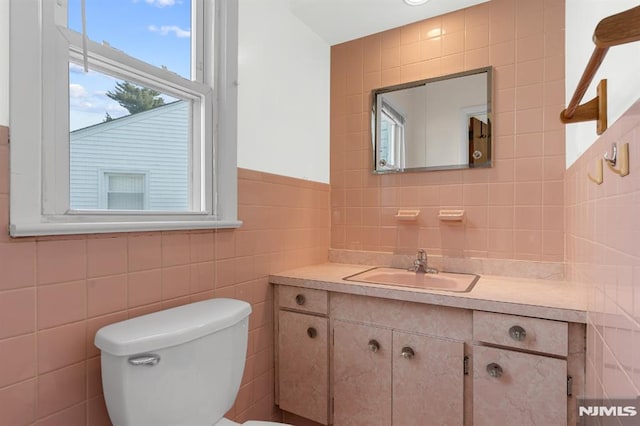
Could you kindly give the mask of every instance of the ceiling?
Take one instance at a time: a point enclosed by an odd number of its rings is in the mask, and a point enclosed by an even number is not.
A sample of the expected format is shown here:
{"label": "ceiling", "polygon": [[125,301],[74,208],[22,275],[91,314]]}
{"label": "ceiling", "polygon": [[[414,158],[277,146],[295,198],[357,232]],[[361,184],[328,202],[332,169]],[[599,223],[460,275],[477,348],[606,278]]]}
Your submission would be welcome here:
{"label": "ceiling", "polygon": [[337,44],[393,28],[485,2],[489,0],[430,0],[419,6],[409,6],[401,0],[285,0],[292,13],[330,45]]}

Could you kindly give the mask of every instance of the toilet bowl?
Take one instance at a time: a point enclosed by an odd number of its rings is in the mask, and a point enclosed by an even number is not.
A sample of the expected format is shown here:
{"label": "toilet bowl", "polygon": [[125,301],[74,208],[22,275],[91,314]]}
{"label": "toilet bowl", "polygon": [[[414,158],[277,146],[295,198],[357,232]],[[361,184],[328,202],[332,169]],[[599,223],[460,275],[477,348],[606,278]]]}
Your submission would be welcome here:
{"label": "toilet bowl", "polygon": [[[240,386],[246,358],[248,334],[248,322],[251,306],[246,302],[230,299],[211,299],[134,318],[101,328],[96,335],[95,344],[101,351],[102,380],[105,399],[111,421],[116,426],[235,426],[240,425],[222,416],[233,406]],[[243,426],[275,426],[283,423],[248,421]]]}

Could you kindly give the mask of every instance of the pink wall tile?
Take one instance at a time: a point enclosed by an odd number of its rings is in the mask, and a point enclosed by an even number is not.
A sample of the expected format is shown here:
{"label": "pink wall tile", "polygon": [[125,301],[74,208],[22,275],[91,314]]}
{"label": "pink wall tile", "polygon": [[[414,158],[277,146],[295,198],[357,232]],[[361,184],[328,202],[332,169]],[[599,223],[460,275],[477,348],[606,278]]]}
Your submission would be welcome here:
{"label": "pink wall tile", "polygon": [[103,397],[99,396],[88,400],[87,405],[87,426],[111,426],[107,411],[105,402]]}
{"label": "pink wall tile", "polygon": [[0,339],[15,336],[32,332],[35,330],[35,288],[27,288],[29,289],[13,290],[0,292]]}
{"label": "pink wall tile", "polygon": [[114,237],[112,238],[95,238],[87,240],[87,255],[88,277],[94,277],[119,274],[126,272],[127,268],[126,264],[127,260],[127,241],[126,237]]}
{"label": "pink wall tile", "polygon": [[134,307],[158,302],[162,300],[162,270],[158,269],[153,270],[131,273],[128,276],[128,307]]}
{"label": "pink wall tile", "polygon": [[[0,194],[0,242],[10,242],[11,240],[8,227],[9,221],[9,198],[7,194]],[[6,127],[1,127],[0,125],[0,129],[6,129]]]}
{"label": "pink wall tile", "polygon": [[162,265],[165,267],[186,264],[190,262],[190,235],[183,233],[170,233],[162,233]]}
{"label": "pink wall tile", "polygon": [[102,382],[101,367],[101,358],[99,357],[95,357],[87,359],[87,392],[88,398],[92,398],[103,394]]}
{"label": "pink wall tile", "polygon": [[86,405],[84,402],[69,408],[50,416],[36,422],[36,426],[86,426]]}
{"label": "pink wall tile", "polygon": [[190,246],[191,262],[204,262],[214,260],[215,253],[214,234],[213,232],[207,232],[203,233],[194,233],[190,234]]}
{"label": "pink wall tile", "polygon": [[86,280],[38,287],[37,292],[37,321],[38,329],[48,328],[68,323],[85,319],[87,310]]}
{"label": "pink wall tile", "polygon": [[42,375],[38,376],[37,405],[37,417],[39,418],[47,416],[59,410],[70,407],[83,401],[86,397],[86,367],[85,362],[77,364]]}
{"label": "pink wall tile", "polygon": [[128,237],[128,265],[129,271],[138,271],[159,268],[162,263],[162,248],[161,244],[162,238],[161,234],[151,234],[147,235],[133,235]]}
{"label": "pink wall tile", "polygon": [[190,266],[186,265],[184,266],[180,266],[168,268],[164,268],[162,271],[162,296],[164,300],[185,296],[189,294],[190,272]]}
{"label": "pink wall tile", "polygon": [[[249,224],[250,229],[264,229],[250,234],[243,243],[251,247],[250,256],[236,260],[235,231],[228,231],[206,234],[184,234],[190,238],[174,236],[161,241],[160,234],[131,235],[126,246],[116,236],[104,241],[99,237],[62,243],[88,246],[87,262],[90,279],[65,282],[39,287],[37,296],[33,289],[0,291],[0,303],[27,309],[2,309],[2,316],[11,316],[10,327],[2,330],[2,338],[34,330],[35,305],[38,309],[39,328],[45,328],[38,336],[38,371],[34,371],[38,381],[38,397],[32,396],[25,401],[33,409],[36,400],[41,424],[105,424],[109,424],[100,389],[98,350],[92,345],[97,328],[129,317],[212,296],[241,297],[256,304],[252,335],[269,342],[273,341],[272,316],[268,307],[272,297],[266,276],[273,268],[274,262],[292,267],[309,262],[316,263],[325,260],[328,243],[329,226],[328,217],[328,186],[307,184],[305,191],[294,194],[292,201],[305,199],[306,212],[302,215],[293,214],[297,210],[279,207],[276,215],[285,216],[285,220],[278,221],[279,231],[269,231],[259,223]],[[254,401],[253,396],[246,412],[269,413],[265,420],[277,419],[273,406],[271,371],[270,362],[260,363],[262,375],[249,378],[247,384],[253,387],[256,380],[264,395]],[[9,353],[35,368],[35,348],[30,358],[22,356],[23,351],[13,347]],[[67,276],[52,268],[51,272],[55,277],[40,276],[40,282],[55,283]],[[224,265],[217,284],[224,285],[217,293],[211,291],[216,285],[215,257]],[[99,246],[115,255],[110,262],[101,263]],[[276,233],[286,235],[281,245],[275,249],[269,245]],[[182,257],[174,250],[162,251],[161,247],[175,244],[183,252],[189,252],[189,257]],[[134,271],[129,274],[101,276],[116,271],[122,271],[123,265]],[[181,266],[158,269],[163,259],[167,264],[187,262]],[[162,290],[170,300],[162,304],[153,304],[162,298]],[[261,200],[261,204],[284,202],[267,198]],[[45,274],[47,262],[40,261],[40,273]],[[280,246],[287,257],[285,262],[278,253]],[[236,289],[236,282],[246,282],[240,291]],[[2,378],[10,381],[23,379],[22,371],[17,378]],[[265,218],[254,214],[254,223]],[[143,307],[126,311],[127,305]],[[10,345],[13,339],[6,339],[1,344]],[[31,424],[34,416],[32,412],[26,424]],[[272,349],[261,345],[262,352]],[[286,184],[298,185],[294,179]],[[47,240],[47,246],[58,240]],[[313,229],[321,223],[323,228]],[[258,174],[261,179],[269,176]]]}
{"label": "pink wall tile", "polygon": [[35,334],[29,334],[9,339],[0,340],[0,365],[2,365],[2,369],[0,369],[0,388],[34,377],[36,360],[35,355]]}
{"label": "pink wall tile", "polygon": [[23,287],[33,286],[35,283],[35,243],[30,242],[24,243],[0,244],[0,269],[3,275],[2,280],[0,280],[0,290],[4,290]]}
{"label": "pink wall tile", "polygon": [[87,280],[87,313],[90,318],[126,309],[127,305],[127,274]]}
{"label": "pink wall tile", "polygon": [[[248,356],[252,360],[258,351],[272,350],[273,342],[273,316],[269,311],[273,298],[267,276],[273,271],[327,261],[330,236],[329,205],[329,185],[239,169],[239,196],[243,227],[239,230],[229,230],[53,237],[15,240],[7,237],[8,201],[6,194],[0,194],[0,232],[0,262],[3,278],[0,288],[0,364],[6,367],[0,370],[0,426],[35,425],[111,425],[102,395],[99,351],[93,343],[97,329],[109,324],[178,305],[214,297],[238,297],[251,302],[256,313],[252,322],[251,341],[258,341],[260,345],[250,345]],[[255,414],[252,419],[279,420],[279,412],[274,409],[272,389],[267,390],[265,377],[274,375],[270,363],[260,362],[261,376],[248,376],[243,384],[252,388],[257,380],[265,393],[260,399],[251,397],[243,415]],[[237,258],[236,235],[240,232],[247,234],[240,248],[245,256]],[[6,142],[7,128],[0,126],[0,145]],[[0,163],[0,174],[8,177],[8,170]],[[216,274],[216,262],[223,264],[222,273]],[[359,85],[358,79],[351,79],[351,89]]]}
{"label": "pink wall tile", "polygon": [[38,373],[41,374],[67,366],[82,361],[86,358],[86,322],[82,321],[76,323],[41,331],[37,334],[38,350]]}
{"label": "pink wall tile", "polygon": [[[594,161],[610,148],[612,142],[629,142],[633,150],[640,144],[640,104],[636,103],[622,116],[567,170],[564,176],[566,198],[564,206],[567,245],[566,249],[567,275],[570,281],[583,287],[589,302],[587,332],[587,382],[588,396],[610,395],[634,397],[640,394],[640,379],[631,372],[640,370],[640,360],[637,355],[640,332],[640,297],[640,253],[637,242],[640,235],[637,230],[640,213],[638,174],[633,172],[624,178],[617,176],[605,169],[603,184],[598,186],[586,180],[587,173],[592,173]],[[561,238],[558,231],[551,235],[543,235],[546,250],[546,239]],[[558,215],[558,210],[548,212],[550,218]],[[558,247],[548,249],[558,251]]]}
{"label": "pink wall tile", "polygon": [[0,389],[0,407],[3,407],[0,411],[0,425],[5,426],[28,425],[32,424],[35,418],[36,390],[36,385],[35,380],[29,380],[15,385]]}
{"label": "pink wall tile", "polygon": [[86,278],[87,252],[87,244],[85,239],[74,239],[72,240],[56,240],[42,241],[37,244],[37,275],[39,284],[46,284],[60,282],[67,282]]}
{"label": "pink wall tile", "polygon": [[[338,248],[392,251],[405,250],[413,243],[402,235],[402,230],[393,217],[398,208],[419,208],[422,213],[418,231],[419,239],[435,241],[430,246],[458,256],[485,256],[533,260],[558,260],[560,238],[547,238],[543,249],[543,231],[551,233],[563,231],[563,221],[543,221],[546,206],[563,206],[565,193],[557,187],[563,182],[564,134],[562,125],[555,123],[563,101],[558,94],[564,93],[564,49],[554,49],[550,36],[564,33],[564,22],[550,13],[563,8],[564,2],[523,2],[515,0],[495,0],[485,4],[332,47],[332,82],[337,82],[331,92],[332,246]],[[363,72],[360,63],[376,63],[378,57],[377,42],[380,46],[381,78],[368,86],[366,90],[488,65],[494,66],[494,149],[495,157],[494,168],[486,171],[453,171],[395,176],[374,176],[370,174],[370,157],[368,117],[346,107],[351,100],[369,98],[352,84],[347,92],[341,89],[340,81],[360,81],[374,66]],[[448,208],[467,209],[474,217],[455,232],[427,219],[429,208]],[[352,152],[355,147],[363,153],[361,159],[344,161],[342,153]],[[499,230],[502,237],[499,244],[489,244],[490,230]],[[420,43],[420,62],[416,62],[415,43]],[[428,35],[438,30],[442,31],[442,37]]]}

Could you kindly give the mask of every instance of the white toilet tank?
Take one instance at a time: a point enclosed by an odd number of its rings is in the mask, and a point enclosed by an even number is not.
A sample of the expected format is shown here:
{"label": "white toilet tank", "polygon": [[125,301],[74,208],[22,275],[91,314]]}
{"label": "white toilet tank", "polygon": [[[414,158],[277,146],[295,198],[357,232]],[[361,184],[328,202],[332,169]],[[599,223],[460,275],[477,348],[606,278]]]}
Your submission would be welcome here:
{"label": "white toilet tank", "polygon": [[103,389],[109,414],[114,425],[121,426],[155,426],[168,425],[210,426],[217,422],[232,406],[238,392],[245,364],[248,334],[248,317],[251,312],[251,305],[242,301],[229,299],[211,299],[142,316],[107,326],[99,330],[95,338],[95,344],[101,351]]}

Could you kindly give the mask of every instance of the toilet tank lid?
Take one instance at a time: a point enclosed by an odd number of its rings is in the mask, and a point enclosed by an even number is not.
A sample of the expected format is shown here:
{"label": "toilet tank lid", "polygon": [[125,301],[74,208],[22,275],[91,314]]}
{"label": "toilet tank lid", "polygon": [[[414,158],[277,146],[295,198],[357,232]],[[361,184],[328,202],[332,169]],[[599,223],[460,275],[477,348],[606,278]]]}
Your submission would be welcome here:
{"label": "toilet tank lid", "polygon": [[118,356],[126,356],[166,348],[187,342],[232,326],[244,319],[251,313],[251,305],[246,302],[232,299],[218,298],[189,304],[145,315],[106,326],[100,329],[96,334],[94,343],[101,351]]}

